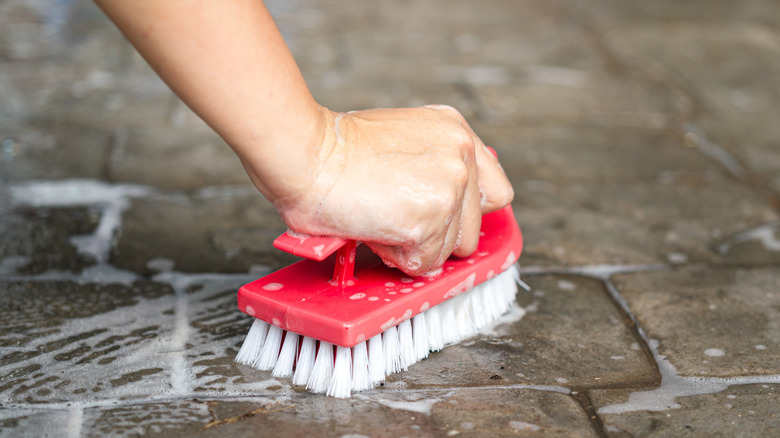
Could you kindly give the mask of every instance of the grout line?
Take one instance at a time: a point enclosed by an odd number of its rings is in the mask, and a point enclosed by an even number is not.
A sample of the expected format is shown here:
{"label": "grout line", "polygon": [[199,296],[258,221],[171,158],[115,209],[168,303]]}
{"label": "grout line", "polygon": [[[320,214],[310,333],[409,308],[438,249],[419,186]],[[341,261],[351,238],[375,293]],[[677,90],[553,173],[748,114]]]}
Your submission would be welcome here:
{"label": "grout line", "polygon": [[590,397],[587,391],[583,391],[570,395],[580,406],[588,418],[588,420],[595,433],[601,438],[607,438],[608,435],[600,416],[598,415]]}
{"label": "grout line", "polygon": [[68,418],[66,428],[66,433],[68,438],[80,438],[82,435],[83,423],[84,417],[83,419],[84,409],[80,406],[71,406],[68,410]]}

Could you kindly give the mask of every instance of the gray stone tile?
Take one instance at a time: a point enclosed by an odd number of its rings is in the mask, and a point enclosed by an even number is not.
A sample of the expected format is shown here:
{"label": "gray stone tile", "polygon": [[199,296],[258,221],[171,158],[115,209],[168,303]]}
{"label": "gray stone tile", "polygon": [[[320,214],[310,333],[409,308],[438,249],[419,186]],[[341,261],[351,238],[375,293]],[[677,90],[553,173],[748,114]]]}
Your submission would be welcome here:
{"label": "gray stone tile", "polygon": [[669,180],[658,184],[630,183],[615,184],[577,183],[566,184],[547,181],[516,181],[514,206],[518,220],[527,238],[522,261],[526,265],[553,266],[607,264],[650,264],[704,261],[716,263],[723,262],[715,247],[724,237],[777,219],[777,214],[760,194],[713,176],[680,173],[672,175]]}
{"label": "gray stone tile", "polygon": [[[677,398],[678,408],[654,412],[643,411],[603,414],[599,414],[610,437],[643,436],[772,436],[776,434],[780,424],[778,385],[774,384],[749,385],[731,386],[721,392]],[[591,390],[591,398],[596,408],[625,402],[632,390],[621,389],[617,390]]]}
{"label": "gray stone tile", "polygon": [[112,265],[135,272],[152,273],[147,265],[150,261],[161,258],[172,260],[177,271],[186,272],[247,272],[252,266],[259,265],[281,267],[293,262],[296,258],[273,248],[272,241],[287,229],[271,204],[262,197],[252,185],[215,188],[199,192],[192,196],[163,196],[158,198],[136,199],[123,216],[122,232],[112,254]]}
{"label": "gray stone tile", "polygon": [[4,408],[0,408],[0,437],[6,438],[29,437],[62,436],[63,429],[69,430],[69,420],[71,416],[67,409]]}
{"label": "gray stone tile", "polygon": [[174,299],[172,290],[168,285],[139,281],[132,284],[82,284],[66,281],[38,281],[34,282],[1,283],[0,343],[3,353],[0,365],[2,380],[0,395],[5,402],[60,402],[122,396],[138,396],[165,390],[170,387],[171,366],[167,365],[165,349],[174,321]]}
{"label": "gray stone tile", "polygon": [[727,263],[741,265],[760,265],[769,264],[776,265],[780,264],[780,223],[768,223],[740,231],[719,241],[715,247]]}
{"label": "gray stone tile", "polygon": [[702,185],[725,181],[719,167],[703,159],[694,149],[682,146],[678,138],[670,137],[668,132],[637,127],[617,127],[589,126],[585,124],[554,124],[543,126],[499,127],[485,126],[483,139],[497,150],[504,170],[518,185],[530,180],[555,184],[582,183],[613,185],[629,183],[645,183],[649,185],[670,185],[684,183],[688,185]]}
{"label": "gray stone tile", "polygon": [[27,275],[44,273],[50,271],[70,271],[77,272],[95,263],[92,258],[78,252],[72,241],[73,237],[91,234],[97,225],[99,214],[84,207],[58,208],[34,208],[22,206],[0,214],[0,275],[22,274]]}
{"label": "gray stone tile", "polygon": [[780,374],[780,337],[777,288],[780,283],[780,271],[774,268],[756,269],[738,269],[694,267],[671,271],[648,272],[619,275],[614,278],[616,286],[650,339],[659,341],[658,352],[667,358],[682,375],[724,377],[752,375]]}
{"label": "gray stone tile", "polygon": [[681,122],[694,126],[699,133],[690,132],[687,141],[701,148],[704,143],[713,143],[731,153],[737,164],[745,167],[751,182],[770,187],[776,192],[780,186],[780,170],[775,139],[778,134],[777,124],[771,123],[773,110],[780,102],[775,79],[780,69],[776,54],[780,46],[780,33],[763,23],[780,15],[778,5],[764,1],[750,1],[737,10],[727,3],[717,2],[704,12],[697,11],[699,3],[683,6],[662,2],[650,12],[649,8],[618,5],[608,11],[597,8],[594,13],[600,16],[615,15],[601,22],[601,34],[613,51],[628,63],[636,73],[643,73],[650,80],[664,85],[677,96],[674,110]]}
{"label": "gray stone tile", "polygon": [[182,401],[157,402],[123,405],[115,407],[95,407],[84,409],[82,424],[82,436],[94,437],[109,436],[138,436],[159,437],[182,436],[199,436],[203,434],[203,428],[211,419],[209,403],[196,400],[180,400]]}
{"label": "gray stone tile", "polygon": [[[349,399],[336,399],[306,394],[282,398],[259,397],[242,400],[205,400],[198,402],[158,403],[96,410],[87,414],[90,435],[98,432],[127,429],[140,433],[159,433],[163,431],[170,435],[207,436],[244,436],[248,435],[333,437],[346,436],[394,437],[441,436],[534,436],[540,433],[552,436],[596,436],[584,412],[574,400],[564,394],[521,389],[458,389],[446,391],[371,394]],[[180,421],[187,416],[189,421]]]}
{"label": "gray stone tile", "polygon": [[655,368],[638,346],[637,341],[604,291],[603,285],[598,281],[584,277],[553,275],[523,277],[533,289],[533,293],[519,292],[519,301],[529,312],[518,321],[496,326],[493,333],[482,335],[447,348],[412,366],[409,371],[389,377],[388,385],[402,384],[408,388],[522,384],[578,388],[616,384],[625,381],[644,382],[649,385],[658,380]]}
{"label": "gray stone tile", "polygon": [[4,159],[0,159],[4,181],[17,181],[52,179],[79,178],[101,179],[107,176],[106,169],[110,148],[115,135],[111,130],[95,125],[82,125],[53,120],[41,120],[33,122],[0,122],[0,142],[4,150]]}
{"label": "gray stone tile", "polygon": [[113,148],[109,172],[111,180],[117,182],[142,184],[164,189],[193,190],[206,186],[232,184],[248,184],[249,180],[239,160],[227,145],[213,132],[204,126],[199,129],[176,127],[158,127],[128,128],[118,146]]}

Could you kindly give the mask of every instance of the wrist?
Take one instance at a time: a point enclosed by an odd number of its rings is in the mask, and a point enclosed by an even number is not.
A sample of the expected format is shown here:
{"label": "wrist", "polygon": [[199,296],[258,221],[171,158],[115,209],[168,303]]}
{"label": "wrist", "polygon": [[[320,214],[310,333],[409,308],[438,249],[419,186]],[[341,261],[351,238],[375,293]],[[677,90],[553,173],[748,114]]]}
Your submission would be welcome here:
{"label": "wrist", "polygon": [[267,120],[257,121],[250,119],[244,123],[243,135],[232,137],[228,142],[240,158],[251,180],[259,190],[277,209],[288,224],[293,226],[287,218],[293,211],[295,216],[310,215],[316,207],[317,191],[317,181],[321,168],[321,164],[327,155],[328,144],[334,144],[333,122],[336,116],[333,112],[321,106],[312,100],[311,104],[281,114],[271,123]]}

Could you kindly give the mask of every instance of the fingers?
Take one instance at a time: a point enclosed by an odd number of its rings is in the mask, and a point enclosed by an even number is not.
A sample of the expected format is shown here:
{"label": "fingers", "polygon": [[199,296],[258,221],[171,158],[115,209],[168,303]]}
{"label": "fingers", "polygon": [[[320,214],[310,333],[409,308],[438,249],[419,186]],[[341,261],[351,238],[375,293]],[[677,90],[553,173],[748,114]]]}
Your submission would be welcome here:
{"label": "fingers", "polygon": [[514,196],[514,192],[512,186],[497,159],[479,139],[479,143],[476,147],[476,159],[479,176],[479,189],[482,197],[481,201],[482,205],[482,214],[486,214],[500,209],[511,203]]}
{"label": "fingers", "polygon": [[498,210],[511,203],[514,193],[512,186],[494,154],[488,148],[476,134],[460,112],[453,108],[445,105],[429,105],[428,108],[436,109],[445,113],[450,117],[459,122],[469,133],[473,139],[478,171],[478,182],[482,207],[482,215]]}
{"label": "fingers", "polygon": [[461,222],[458,232],[458,240],[457,244],[454,248],[453,254],[460,257],[465,257],[470,255],[476,250],[479,238],[479,233],[481,224],[482,210],[480,203],[480,193],[478,181],[478,169],[474,152],[474,147],[472,146],[466,151],[465,158],[466,163],[469,173],[469,178],[463,198],[463,204],[460,212]]}

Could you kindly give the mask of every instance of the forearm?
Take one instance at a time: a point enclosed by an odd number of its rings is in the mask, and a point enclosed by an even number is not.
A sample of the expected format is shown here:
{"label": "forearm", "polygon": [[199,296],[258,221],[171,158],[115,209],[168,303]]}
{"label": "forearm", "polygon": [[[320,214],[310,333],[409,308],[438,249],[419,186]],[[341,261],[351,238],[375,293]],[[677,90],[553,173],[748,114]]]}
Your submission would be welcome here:
{"label": "forearm", "polygon": [[322,143],[324,132],[323,111],[311,95],[295,62],[264,4],[259,0],[236,0],[224,1],[202,0],[95,0],[173,91],[207,123],[224,138],[242,160],[260,164],[254,166],[255,175],[249,174],[264,195],[273,201],[296,196],[295,191],[306,186],[317,146]]}

